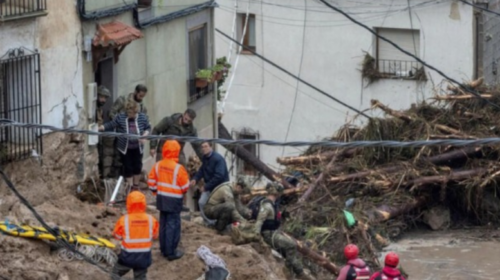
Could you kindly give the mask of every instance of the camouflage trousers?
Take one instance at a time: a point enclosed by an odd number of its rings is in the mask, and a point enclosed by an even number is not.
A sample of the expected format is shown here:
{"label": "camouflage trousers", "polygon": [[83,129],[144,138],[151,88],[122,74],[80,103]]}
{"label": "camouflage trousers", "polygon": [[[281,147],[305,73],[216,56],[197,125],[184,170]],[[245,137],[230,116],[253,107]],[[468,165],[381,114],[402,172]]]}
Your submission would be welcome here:
{"label": "camouflage trousers", "polygon": [[300,275],[303,273],[303,266],[301,261],[298,255],[296,242],[285,235],[277,231],[263,231],[262,236],[265,242],[284,257],[286,266],[292,270],[295,274]]}
{"label": "camouflage trousers", "polygon": [[228,202],[216,205],[205,205],[204,210],[205,215],[210,219],[217,220],[215,226],[216,230],[220,232],[224,230],[227,226],[234,222],[243,222],[246,220],[242,216],[237,210],[234,204]]}

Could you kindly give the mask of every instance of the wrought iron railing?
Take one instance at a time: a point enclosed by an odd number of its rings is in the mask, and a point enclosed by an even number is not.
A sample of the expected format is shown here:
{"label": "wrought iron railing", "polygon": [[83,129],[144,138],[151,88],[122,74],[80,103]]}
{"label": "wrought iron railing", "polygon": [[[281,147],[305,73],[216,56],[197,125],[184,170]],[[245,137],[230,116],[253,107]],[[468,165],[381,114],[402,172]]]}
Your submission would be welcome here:
{"label": "wrought iron railing", "polygon": [[390,77],[413,78],[417,75],[422,68],[422,64],[416,61],[387,60],[383,60],[379,59],[377,65],[378,69],[377,69],[379,73],[389,78]]}
{"label": "wrought iron railing", "polygon": [[[20,48],[11,50],[4,56],[0,58],[0,118],[26,123],[40,124],[42,122],[41,109],[40,57],[38,52],[32,52],[28,50]],[[42,154],[42,146],[41,129],[32,128],[10,127],[2,127],[0,124],[0,164],[23,159]]]}
{"label": "wrought iron railing", "polygon": [[196,86],[196,79],[189,79],[188,82],[189,93],[188,98],[188,103],[194,102],[195,101],[208,94],[213,92],[214,90],[215,85],[214,83],[210,83],[206,86],[201,88]]}
{"label": "wrought iron railing", "polygon": [[31,14],[38,14],[47,10],[47,0],[18,0],[12,1],[0,0],[0,19],[15,17],[23,16]]}

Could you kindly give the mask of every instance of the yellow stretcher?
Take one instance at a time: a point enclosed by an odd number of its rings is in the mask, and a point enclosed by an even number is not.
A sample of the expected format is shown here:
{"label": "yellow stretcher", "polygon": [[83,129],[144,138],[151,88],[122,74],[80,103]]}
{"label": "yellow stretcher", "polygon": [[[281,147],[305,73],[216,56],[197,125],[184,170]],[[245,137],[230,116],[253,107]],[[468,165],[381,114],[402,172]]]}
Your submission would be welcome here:
{"label": "yellow stretcher", "polygon": [[[55,241],[56,239],[53,235],[44,228],[40,227],[25,225],[20,226],[12,223],[0,222],[0,232],[12,236],[47,240],[51,241]],[[56,228],[60,236],[65,239],[68,243],[75,244],[87,245],[111,248],[115,248],[115,245],[107,239],[96,237],[90,235],[84,234],[78,234],[69,232]]]}

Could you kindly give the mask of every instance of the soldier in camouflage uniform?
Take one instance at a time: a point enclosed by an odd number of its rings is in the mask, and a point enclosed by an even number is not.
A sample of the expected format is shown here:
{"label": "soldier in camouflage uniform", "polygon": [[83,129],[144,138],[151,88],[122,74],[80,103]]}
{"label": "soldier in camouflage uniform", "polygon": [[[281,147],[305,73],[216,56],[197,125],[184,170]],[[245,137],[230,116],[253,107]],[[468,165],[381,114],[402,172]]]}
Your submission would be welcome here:
{"label": "soldier in camouflage uniform", "polygon": [[98,95],[96,113],[96,122],[98,126],[103,125],[104,121],[102,120],[104,119],[103,112],[103,107],[111,95],[110,92],[105,86],[102,85],[98,87]]}
{"label": "soldier in camouflage uniform", "polygon": [[128,100],[133,100],[138,103],[139,107],[139,113],[143,113],[147,116],[147,107],[143,104],[143,100],[146,95],[148,90],[146,86],[139,83],[136,87],[134,92],[129,94],[126,96],[120,96],[114,103],[110,111],[109,115],[110,119],[114,119],[119,113],[125,113],[125,106]]}
{"label": "soldier in camouflage uniform", "polygon": [[279,214],[277,214],[277,207],[275,207],[275,201],[281,194],[283,190],[283,186],[278,183],[268,183],[266,190],[268,194],[267,198],[261,201],[259,210],[254,228],[254,233],[256,236],[261,235],[263,240],[270,246],[281,254],[282,254],[285,259],[286,266],[290,268],[297,275],[297,279],[302,279],[306,280],[315,278],[311,276],[308,272],[303,269],[303,265],[298,257],[297,246],[296,242],[290,238],[278,231],[281,222],[281,218]]}
{"label": "soldier in camouflage uniform", "polygon": [[[168,116],[162,119],[152,130],[152,135],[164,135],[187,136],[196,137],[198,136],[196,128],[192,125],[196,117],[196,112],[191,109],[187,109],[183,114],[179,113],[176,113],[171,116]],[[162,153],[161,148],[166,140],[150,140],[150,153],[152,157],[156,157],[156,161],[160,161],[162,158]],[[186,159],[183,150],[185,142],[179,141],[181,148],[181,152],[179,155],[179,164],[186,165]],[[201,151],[201,145],[197,143],[190,143],[200,160],[204,157]]]}
{"label": "soldier in camouflage uniform", "polygon": [[220,234],[227,226],[234,222],[244,223],[251,215],[251,211],[242,204],[240,200],[239,195],[245,187],[245,182],[242,180],[238,180],[238,182],[234,184],[227,182],[224,183],[215,188],[211,193],[207,203],[203,209],[206,216],[210,219],[217,220],[215,227]]}

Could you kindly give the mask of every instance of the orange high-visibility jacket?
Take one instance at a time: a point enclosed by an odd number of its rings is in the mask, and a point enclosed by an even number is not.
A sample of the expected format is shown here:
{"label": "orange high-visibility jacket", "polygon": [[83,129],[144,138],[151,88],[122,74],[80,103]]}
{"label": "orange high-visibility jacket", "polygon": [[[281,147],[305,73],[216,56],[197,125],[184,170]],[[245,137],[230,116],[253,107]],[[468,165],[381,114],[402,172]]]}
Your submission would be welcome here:
{"label": "orange high-visibility jacket", "polygon": [[132,191],[127,198],[127,214],[121,217],[116,224],[114,229],[113,234],[116,239],[121,240],[121,252],[119,258],[122,264],[131,267],[139,267],[143,268],[148,267],[151,263],[151,254],[152,240],[158,238],[158,221],[152,216],[145,213],[146,207],[146,198],[140,191]]}
{"label": "orange high-visibility jacket", "polygon": [[188,174],[184,167],[178,163],[178,158],[181,148],[180,144],[174,140],[167,140],[162,148],[163,159],[154,165],[149,175],[148,184],[150,189],[157,197],[157,206],[158,210],[168,212],[180,212],[182,208],[183,195],[189,190],[189,179]]}

